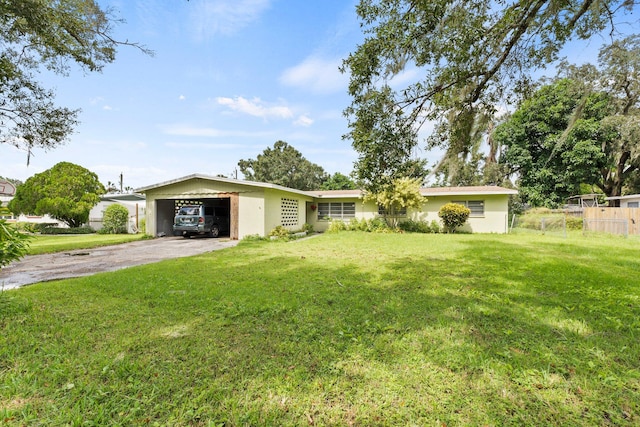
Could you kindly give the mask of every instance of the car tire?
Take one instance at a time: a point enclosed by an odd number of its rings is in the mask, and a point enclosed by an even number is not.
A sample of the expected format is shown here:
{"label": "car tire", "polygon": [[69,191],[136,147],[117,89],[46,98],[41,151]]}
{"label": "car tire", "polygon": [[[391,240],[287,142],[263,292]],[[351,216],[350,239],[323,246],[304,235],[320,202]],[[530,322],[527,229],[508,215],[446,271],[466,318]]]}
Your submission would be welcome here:
{"label": "car tire", "polygon": [[220,230],[218,225],[212,225],[210,233],[210,237],[216,238],[219,236]]}

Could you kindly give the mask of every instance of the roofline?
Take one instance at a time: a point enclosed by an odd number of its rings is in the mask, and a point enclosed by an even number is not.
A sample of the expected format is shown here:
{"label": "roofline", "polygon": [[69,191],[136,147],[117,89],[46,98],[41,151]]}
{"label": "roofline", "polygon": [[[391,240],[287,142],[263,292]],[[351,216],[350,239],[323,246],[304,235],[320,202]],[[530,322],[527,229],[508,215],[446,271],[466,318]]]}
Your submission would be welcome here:
{"label": "roofline", "polygon": [[[347,190],[353,193],[339,193],[346,190],[335,190],[336,194],[320,194],[326,192],[321,190],[311,191],[305,191],[286,187],[274,184],[262,182],[242,180],[214,176],[196,173],[182,177],[148,186],[135,189],[135,193],[145,193],[150,190],[194,179],[201,179],[239,185],[277,190],[298,194],[317,199],[329,199],[361,198],[365,195],[363,190]],[[497,195],[514,195],[518,193],[517,190],[500,187],[479,186],[475,187],[467,186],[469,187],[441,187],[421,188],[420,193],[424,196],[432,197],[441,196]]]}
{"label": "roofline", "polygon": [[254,181],[241,180],[230,178],[219,177],[198,173],[197,173],[151,185],[134,189],[135,193],[145,193],[150,190],[194,179],[201,179],[211,181],[223,182],[232,184],[271,189],[276,190],[299,194],[310,197],[315,197],[308,192],[296,189],[286,187],[274,184]]}
{"label": "roofline", "polygon": [[605,200],[623,200],[627,199],[640,198],[640,194],[634,194],[632,195],[620,196],[606,197]]}
{"label": "roofline", "polygon": [[455,190],[459,187],[434,187],[441,189],[447,188],[447,191],[433,191],[433,188],[422,188],[420,191],[423,196],[429,196],[433,197],[441,195],[454,196],[483,195],[513,195],[518,194],[517,190],[500,187],[495,187],[495,190],[484,189],[476,191],[472,190],[473,187],[465,187],[465,190]]}
{"label": "roofline", "polygon": [[[518,190],[501,187],[493,187],[490,189],[481,186],[475,187],[469,186],[462,189],[458,187],[430,187],[421,188],[420,192],[422,196],[434,197],[439,196],[458,196],[481,195],[513,195],[518,194]],[[316,198],[362,198],[364,195],[364,191],[360,190],[350,190],[354,193],[338,193],[345,190],[335,190],[336,194],[322,194],[311,192],[308,193]]]}

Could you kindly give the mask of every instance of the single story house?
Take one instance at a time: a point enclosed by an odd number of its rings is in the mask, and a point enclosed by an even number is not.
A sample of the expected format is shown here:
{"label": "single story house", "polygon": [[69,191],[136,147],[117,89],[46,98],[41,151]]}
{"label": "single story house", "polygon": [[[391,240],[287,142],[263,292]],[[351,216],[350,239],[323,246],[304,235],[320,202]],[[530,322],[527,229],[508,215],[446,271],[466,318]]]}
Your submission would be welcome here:
{"label": "single story house", "polygon": [[606,200],[609,201],[610,206],[616,206],[622,208],[640,208],[640,194],[634,194],[632,195],[621,196],[613,197],[607,197]]}
{"label": "single story house", "polygon": [[123,194],[108,194],[102,195],[97,205],[92,208],[89,214],[89,226],[96,230],[100,230],[102,227],[104,213],[107,207],[113,204],[118,204],[123,206],[128,209],[129,215],[128,232],[132,233],[139,228],[140,220],[145,218],[145,214],[146,204],[144,195],[136,193],[127,193]]}
{"label": "single story house", "polygon": [[[172,235],[173,219],[177,210],[185,204],[209,204],[226,207],[230,217],[230,237],[237,240],[250,235],[266,236],[274,228],[281,225],[292,231],[300,230],[306,222],[317,231],[325,231],[332,220],[370,219],[380,215],[378,206],[370,202],[364,203],[362,190],[302,191],[268,183],[239,180],[199,174],[194,174],[172,180],[136,189],[137,193],[145,194],[146,200],[146,233],[152,235]],[[420,191],[427,199],[421,210],[411,210],[406,213],[406,218],[428,221],[439,220],[437,213],[441,206],[449,202],[462,203],[471,210],[471,216],[462,230],[483,233],[506,233],[508,229],[508,200],[510,195],[517,194],[516,190],[493,186],[474,187],[424,188]]]}

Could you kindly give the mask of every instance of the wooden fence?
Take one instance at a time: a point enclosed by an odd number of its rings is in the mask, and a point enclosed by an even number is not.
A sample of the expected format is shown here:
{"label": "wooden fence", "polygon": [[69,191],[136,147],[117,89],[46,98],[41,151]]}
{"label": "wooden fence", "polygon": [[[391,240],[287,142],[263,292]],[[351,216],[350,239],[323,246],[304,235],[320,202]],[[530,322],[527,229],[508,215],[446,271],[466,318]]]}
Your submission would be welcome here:
{"label": "wooden fence", "polygon": [[[589,225],[590,229],[594,231],[618,234],[640,234],[640,208],[585,207],[583,211],[583,217]],[[626,220],[626,232],[620,231],[625,229],[623,225]]]}

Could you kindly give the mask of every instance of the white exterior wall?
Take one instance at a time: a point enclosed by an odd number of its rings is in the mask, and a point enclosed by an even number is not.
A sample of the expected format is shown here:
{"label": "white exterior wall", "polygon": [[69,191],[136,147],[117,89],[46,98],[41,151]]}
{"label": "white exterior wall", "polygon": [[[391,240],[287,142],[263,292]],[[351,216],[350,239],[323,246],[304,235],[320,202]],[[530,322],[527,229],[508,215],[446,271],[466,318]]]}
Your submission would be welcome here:
{"label": "white exterior wall", "polygon": [[427,197],[428,201],[425,204],[422,212],[410,211],[407,216],[414,220],[420,220],[430,222],[434,220],[442,225],[441,220],[438,215],[440,208],[446,204],[455,201],[484,201],[484,215],[480,217],[470,217],[465,225],[459,229],[463,231],[477,233],[506,233],[508,230],[508,195],[484,195],[452,196],[431,196]]}
{"label": "white exterior wall", "polygon": [[[369,220],[378,216],[377,204],[370,202],[364,203],[362,198],[322,198],[313,200],[313,204],[317,206],[320,203],[355,203],[355,218],[359,220],[364,219]],[[323,232],[329,228],[331,221],[328,219],[318,218],[318,210],[313,211],[308,208],[307,217],[307,222],[312,225],[314,231]],[[351,219],[344,219],[345,223]]]}
{"label": "white exterior wall", "polygon": [[266,214],[264,218],[265,230],[264,236],[278,226],[282,225],[282,197],[291,200],[296,200],[298,208],[297,224],[284,227],[291,231],[301,231],[307,220],[306,210],[307,204],[313,201],[312,197],[305,196],[298,194],[272,189],[266,189],[264,194]]}
{"label": "white exterior wall", "polygon": [[[620,202],[620,207],[623,208],[638,208],[640,203],[640,195],[636,196],[638,197],[630,197],[626,199],[621,199]],[[632,206],[628,206],[631,202]]]}
{"label": "white exterior wall", "polygon": [[253,192],[241,193],[239,197],[238,222],[238,239],[248,236],[253,235],[265,236],[267,231],[265,228],[265,200],[263,191],[255,191]]}

